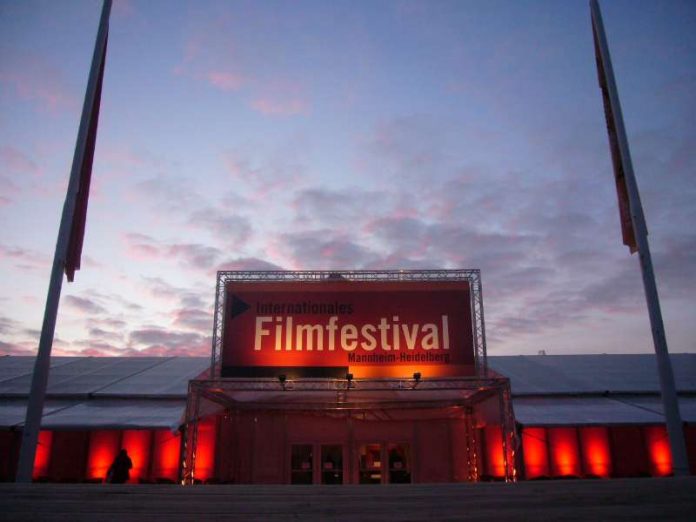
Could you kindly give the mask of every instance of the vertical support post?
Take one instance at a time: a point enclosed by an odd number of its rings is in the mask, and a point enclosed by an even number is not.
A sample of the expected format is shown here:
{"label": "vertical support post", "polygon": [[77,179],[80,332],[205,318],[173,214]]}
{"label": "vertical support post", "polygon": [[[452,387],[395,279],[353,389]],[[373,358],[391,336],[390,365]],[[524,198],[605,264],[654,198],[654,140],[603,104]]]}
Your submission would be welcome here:
{"label": "vertical support post", "polygon": [[505,467],[505,482],[516,482],[515,453],[516,437],[514,425],[514,417],[511,406],[511,397],[509,381],[499,384],[498,395],[499,399],[504,461]]}
{"label": "vertical support post", "polygon": [[99,77],[101,60],[105,50],[109,16],[111,8],[111,0],[104,0],[90,71],[68,187],[61,217],[50,278],[37,356],[35,362],[25,420],[22,432],[22,437],[16,479],[17,483],[27,483],[32,481],[33,468],[41,423],[50,367],[50,360],[65,267],[80,183],[81,168],[87,151],[87,144]]}
{"label": "vertical support post", "polygon": [[689,474],[689,468],[673,373],[668,351],[664,327],[648,241],[648,234],[637,184],[634,173],[617,89],[606,36],[599,6],[597,0],[591,0],[590,4],[595,38],[596,50],[600,66],[600,80],[605,96],[605,109],[611,142],[615,141],[616,151],[625,182],[629,205],[631,222],[639,256],[644,289],[647,304],[660,383],[663,406],[672,455],[674,476],[684,476]]}

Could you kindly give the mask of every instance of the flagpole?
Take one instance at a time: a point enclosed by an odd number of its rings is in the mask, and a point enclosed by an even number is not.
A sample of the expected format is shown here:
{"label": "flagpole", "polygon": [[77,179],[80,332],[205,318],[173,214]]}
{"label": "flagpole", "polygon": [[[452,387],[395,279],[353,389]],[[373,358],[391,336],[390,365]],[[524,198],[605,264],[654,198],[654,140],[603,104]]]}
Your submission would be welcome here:
{"label": "flagpole", "polygon": [[112,0],[104,0],[86,92],[69,182],[61,218],[50,279],[37,356],[35,362],[25,420],[22,432],[22,438],[16,478],[16,482],[31,482],[36,450],[41,423],[50,365],[50,358],[66,261],[80,183],[81,171],[87,151],[87,143],[101,67],[105,48]]}
{"label": "flagpole", "polygon": [[596,39],[597,51],[601,60],[604,78],[615,134],[616,145],[618,150],[629,203],[630,216],[640,261],[643,282],[657,362],[663,406],[672,455],[673,474],[678,477],[690,474],[683,430],[671,361],[669,355],[647,234],[648,234],[638,188],[634,173],[621,109],[607,41],[600,10],[597,0],[590,0],[591,13]]}

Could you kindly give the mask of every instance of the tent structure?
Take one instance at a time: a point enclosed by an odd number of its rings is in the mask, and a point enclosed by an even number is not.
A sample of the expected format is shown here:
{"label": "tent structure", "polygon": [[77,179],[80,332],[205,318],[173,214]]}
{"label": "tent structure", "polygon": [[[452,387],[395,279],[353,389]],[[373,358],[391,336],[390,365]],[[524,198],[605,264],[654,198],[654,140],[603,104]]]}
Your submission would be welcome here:
{"label": "tent structure", "polygon": [[[513,412],[519,443],[515,449],[514,462],[517,479],[565,476],[603,476],[656,475],[669,473],[669,454],[665,455],[666,436],[654,358],[651,354],[631,355],[572,355],[488,356],[489,369],[510,379]],[[42,425],[43,453],[39,450],[37,480],[98,480],[111,453],[96,463],[98,451],[115,451],[123,444],[141,457],[141,469],[133,475],[133,481],[180,481],[193,466],[185,467],[179,428],[186,423],[189,388],[206,379],[211,359],[188,357],[154,358],[148,357],[53,357],[47,399]],[[232,404],[241,412],[252,403],[282,404],[282,411],[305,411],[342,396],[345,407],[353,412],[380,404],[376,414],[398,415],[398,409],[390,408],[396,398],[408,398],[402,415],[422,415],[428,410],[436,417],[452,416],[477,393],[470,384],[454,379],[428,383],[425,379],[414,388],[412,380],[356,381],[346,390],[346,381],[306,381],[301,387],[286,381],[284,391],[277,379],[254,379],[238,382],[201,399],[200,413],[222,412]],[[4,356],[0,358],[0,479],[11,481],[18,437],[23,423],[33,362],[32,357]],[[672,358],[692,471],[696,471],[696,354],[674,354]],[[213,453],[223,451],[223,433],[213,431],[205,425],[201,432],[207,442],[192,479],[217,480]],[[564,453],[572,456],[570,468],[559,465]],[[73,474],[62,473],[61,466],[73,466]],[[594,463],[589,461],[592,451],[601,457]],[[49,448],[45,440],[52,438]]]}

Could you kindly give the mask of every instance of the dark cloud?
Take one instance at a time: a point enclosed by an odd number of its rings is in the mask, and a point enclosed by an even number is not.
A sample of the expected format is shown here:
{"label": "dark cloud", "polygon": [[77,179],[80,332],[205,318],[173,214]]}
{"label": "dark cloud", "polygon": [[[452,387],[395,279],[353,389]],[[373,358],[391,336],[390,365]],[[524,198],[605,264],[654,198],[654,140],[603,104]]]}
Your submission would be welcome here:
{"label": "dark cloud", "polygon": [[175,244],[167,246],[165,250],[167,255],[180,259],[183,264],[189,267],[204,270],[208,269],[216,262],[217,258],[221,256],[222,252],[217,248],[201,244]]}
{"label": "dark cloud", "polygon": [[177,331],[170,329],[165,329],[157,327],[149,327],[132,331],[129,335],[129,348],[140,353],[163,355],[205,355],[210,352],[211,342],[210,336],[202,335],[198,333]]}
{"label": "dark cloud", "polygon": [[20,344],[12,343],[7,342],[0,340],[0,354],[4,355],[27,356],[35,356],[36,352],[36,348],[30,348]]}
{"label": "dark cloud", "polygon": [[179,309],[174,311],[174,317],[173,324],[177,327],[195,331],[199,333],[204,334],[212,332],[213,324],[213,311],[190,308],[186,309]]}
{"label": "dark cloud", "polygon": [[123,237],[130,255],[139,259],[160,260],[176,260],[185,267],[205,271],[211,267],[222,254],[218,248],[200,243],[190,243],[168,244],[157,240],[147,235],[132,233],[126,233]]}
{"label": "dark cloud", "polygon": [[337,237],[329,230],[314,230],[312,231],[283,234],[278,238],[280,244],[278,248],[293,260],[293,265],[298,269],[335,269],[363,267],[369,265],[378,257],[376,253],[367,248],[360,245],[357,241],[344,237]]}
{"label": "dark cloud", "polygon": [[104,314],[108,311],[102,305],[98,304],[95,300],[76,296],[68,295],[64,299],[67,306],[77,311],[89,314]]}
{"label": "dark cloud", "polygon": [[240,271],[249,270],[253,271],[270,270],[276,271],[277,270],[284,270],[284,268],[273,263],[252,257],[245,258],[241,258],[231,259],[222,263],[217,267],[217,271]]}
{"label": "dark cloud", "polygon": [[223,243],[234,247],[238,247],[249,239],[251,235],[252,229],[248,219],[240,216],[212,208],[208,208],[191,213],[190,223],[198,227],[213,233],[215,237]]}
{"label": "dark cloud", "polygon": [[368,191],[357,188],[334,190],[326,188],[313,188],[299,191],[295,196],[293,203],[297,220],[301,223],[306,222],[310,224],[324,226],[333,225],[341,229],[352,226],[356,221],[361,221],[366,214],[379,213],[391,195],[385,192],[375,191]]}
{"label": "dark cloud", "polygon": [[18,322],[8,317],[4,316],[0,316],[0,335],[6,335],[10,333],[15,331],[19,326]]}
{"label": "dark cloud", "polygon": [[18,247],[11,247],[0,244],[0,260],[5,259],[10,260],[15,263],[15,267],[24,270],[29,270],[46,269],[50,267],[50,262],[49,257],[35,251],[29,249]]}

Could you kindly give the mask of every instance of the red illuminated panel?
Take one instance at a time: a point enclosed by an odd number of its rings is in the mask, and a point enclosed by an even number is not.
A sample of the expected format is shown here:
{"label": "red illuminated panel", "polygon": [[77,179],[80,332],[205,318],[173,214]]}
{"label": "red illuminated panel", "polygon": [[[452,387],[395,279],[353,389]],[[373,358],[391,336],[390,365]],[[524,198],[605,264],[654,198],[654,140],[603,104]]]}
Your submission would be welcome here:
{"label": "red illuminated panel", "polygon": [[549,440],[551,451],[551,455],[553,476],[581,476],[578,446],[578,442],[576,428],[558,428],[549,428]]}
{"label": "red illuminated panel", "polygon": [[665,426],[651,426],[643,428],[651,467],[651,475],[656,476],[669,476],[672,472],[672,456],[667,432]]}
{"label": "red illuminated panel", "polygon": [[213,477],[214,473],[214,464],[216,437],[216,418],[212,417],[201,422],[198,426],[198,435],[197,439],[194,476],[195,479],[204,481]]}
{"label": "red illuminated panel", "polygon": [[86,477],[89,479],[105,479],[109,467],[117,455],[120,448],[120,432],[116,430],[98,430],[90,433],[89,449],[87,463]]}
{"label": "red illuminated panel", "polygon": [[549,470],[547,440],[546,428],[533,428],[524,428],[522,432],[522,439],[525,470],[525,475],[527,479],[531,479],[550,475]]}
{"label": "red illuminated panel", "polygon": [[123,437],[121,446],[126,450],[132,462],[133,467],[130,471],[130,476],[129,483],[137,483],[142,479],[147,479],[150,462],[150,453],[152,432],[148,430],[127,430],[123,432]]}
{"label": "red illuminated panel", "polygon": [[180,461],[180,438],[178,433],[173,433],[168,430],[158,430],[154,432],[154,439],[152,471],[151,477],[155,480],[164,479],[175,481],[178,479],[178,473]]}
{"label": "red illuminated panel", "polygon": [[484,428],[485,442],[485,465],[486,473],[493,477],[505,477],[505,468],[502,433],[500,426],[487,426]]}
{"label": "red illuminated panel", "polygon": [[582,427],[580,431],[583,459],[583,464],[585,475],[591,475],[601,477],[609,477],[611,470],[611,456],[609,440],[609,433],[607,427]]}
{"label": "red illuminated panel", "polygon": [[39,436],[38,443],[36,449],[33,472],[32,475],[34,480],[40,477],[47,477],[49,472],[49,466],[53,435],[54,434],[50,431],[41,430]]}

